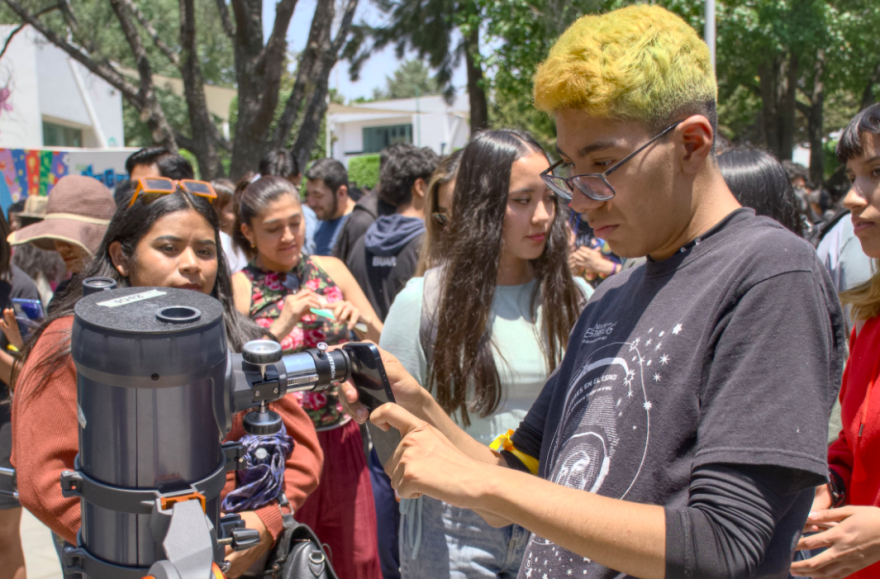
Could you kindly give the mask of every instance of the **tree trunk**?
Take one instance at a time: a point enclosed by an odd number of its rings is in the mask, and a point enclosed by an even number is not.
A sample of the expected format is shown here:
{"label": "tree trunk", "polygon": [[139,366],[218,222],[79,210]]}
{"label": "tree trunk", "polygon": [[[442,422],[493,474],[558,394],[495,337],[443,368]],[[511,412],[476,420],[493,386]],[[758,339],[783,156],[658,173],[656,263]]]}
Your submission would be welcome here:
{"label": "tree trunk", "polygon": [[483,72],[479,61],[480,57],[479,29],[475,27],[464,36],[464,48],[466,64],[470,113],[470,131],[472,136],[478,131],[488,127],[488,109],[486,93],[483,84]]}
{"label": "tree trunk", "polygon": [[791,159],[793,151],[798,67],[798,60],[795,54],[778,56],[770,62],[766,62],[758,67],[762,105],[762,129],[765,147],[780,160]]}
{"label": "tree trunk", "polygon": [[238,179],[248,171],[256,171],[260,160],[268,149],[270,128],[278,102],[281,79],[284,69],[286,50],[286,32],[297,0],[280,0],[276,6],[276,14],[272,33],[264,47],[262,40],[262,0],[231,0],[236,23],[235,30],[235,64],[238,89],[238,113],[235,128],[230,175],[233,179]]}
{"label": "tree trunk", "polygon": [[796,101],[799,67],[799,61],[796,51],[790,51],[785,77],[784,90],[781,96],[781,105],[779,109],[781,120],[780,149],[778,159],[783,160],[791,160],[794,148]]}
{"label": "tree trunk", "polygon": [[880,83],[880,63],[878,63],[869,79],[865,88],[863,94],[860,106],[860,110],[863,110],[875,102],[875,99],[873,93],[873,87],[879,83]]}
{"label": "tree trunk", "polygon": [[223,176],[223,169],[219,155],[216,136],[217,130],[214,125],[207,107],[204,90],[204,84],[198,60],[194,0],[180,0],[180,25],[181,45],[180,66],[191,129],[193,149],[192,153],[197,157],[201,179],[209,180]]}
{"label": "tree trunk", "polygon": [[762,130],[765,148],[778,157],[780,146],[777,129],[779,122],[779,115],[777,106],[778,82],[779,77],[778,73],[782,60],[778,57],[772,61],[762,63],[758,68],[762,109]]}
{"label": "tree trunk", "polygon": [[163,146],[174,152],[177,152],[177,144],[172,130],[156,97],[152,80],[152,68],[137,30],[133,23],[127,10],[120,0],[110,0],[111,5],[120,23],[121,27],[136,60],[140,81],[139,95],[143,103],[140,109],[141,120],[146,122],[151,132],[153,141],[158,145]]}
{"label": "tree trunk", "polygon": [[[296,79],[292,92],[278,121],[272,140],[271,148],[276,149],[284,148],[289,135],[293,128],[302,108],[303,101],[317,90],[317,86],[322,77],[322,64],[323,58],[331,49],[331,29],[335,14],[335,1],[327,1],[317,3],[311,25],[307,44],[299,62]],[[304,162],[308,160],[309,153],[307,150],[302,160],[298,154],[299,167],[304,167]]]}
{"label": "tree trunk", "polygon": [[312,22],[307,47],[300,62],[293,91],[277,124],[275,133],[272,140],[272,148],[283,148],[295,123],[303,101],[308,98],[297,137],[291,150],[301,169],[305,168],[317,140],[323,136],[319,134],[321,120],[327,111],[327,97],[329,90],[329,76],[338,60],[339,54],[348,35],[358,0],[348,0],[336,37],[331,40],[331,32],[335,14],[334,2],[318,3]]}
{"label": "tree trunk", "polygon": [[824,180],[824,148],[823,144],[824,130],[823,124],[824,102],[824,79],[825,53],[824,49],[820,49],[817,54],[813,72],[813,87],[810,99],[811,103],[808,118],[808,132],[810,147],[810,179],[815,187],[821,187]]}

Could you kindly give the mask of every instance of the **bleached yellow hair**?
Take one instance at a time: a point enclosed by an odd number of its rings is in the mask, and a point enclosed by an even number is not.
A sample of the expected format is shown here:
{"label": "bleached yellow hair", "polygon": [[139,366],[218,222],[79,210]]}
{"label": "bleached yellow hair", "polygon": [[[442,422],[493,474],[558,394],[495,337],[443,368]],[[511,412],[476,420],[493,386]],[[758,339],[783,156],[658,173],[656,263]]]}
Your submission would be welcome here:
{"label": "bleached yellow hair", "polygon": [[539,67],[534,80],[534,97],[537,108],[550,113],[563,109],[578,109],[602,118],[639,122],[652,127],[669,120],[677,114],[709,114],[714,125],[716,94],[717,90],[708,47],[692,28],[678,16],[658,6],[634,5],[597,16],[584,16],[571,25],[557,41],[545,62]]}

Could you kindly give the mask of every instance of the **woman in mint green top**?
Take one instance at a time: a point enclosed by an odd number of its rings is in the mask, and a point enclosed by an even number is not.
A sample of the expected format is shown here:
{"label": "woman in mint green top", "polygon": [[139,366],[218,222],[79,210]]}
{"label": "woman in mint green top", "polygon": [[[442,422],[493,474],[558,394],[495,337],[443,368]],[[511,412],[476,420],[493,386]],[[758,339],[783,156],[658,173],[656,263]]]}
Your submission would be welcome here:
{"label": "woman in mint green top", "polygon": [[[539,174],[550,166],[545,153],[532,137],[520,131],[504,130],[479,133],[463,151],[452,197],[451,217],[428,244],[441,256],[440,265],[427,271],[424,277],[412,279],[394,301],[386,321],[379,345],[395,355],[412,375],[429,388],[440,404],[474,437],[488,444],[497,436],[517,427],[562,356],[570,331],[592,290],[584,283],[575,282],[567,267],[568,244],[564,218],[551,191],[544,185]],[[516,578],[529,532],[515,526],[495,530],[474,513],[426,497],[401,502],[400,559],[403,579],[456,577],[479,578]]]}

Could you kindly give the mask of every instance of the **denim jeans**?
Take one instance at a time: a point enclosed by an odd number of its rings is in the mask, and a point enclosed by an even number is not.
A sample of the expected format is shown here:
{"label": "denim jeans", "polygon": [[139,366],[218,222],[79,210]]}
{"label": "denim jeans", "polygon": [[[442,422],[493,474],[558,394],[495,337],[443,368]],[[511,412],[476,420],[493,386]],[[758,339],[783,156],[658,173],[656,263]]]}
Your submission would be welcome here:
{"label": "denim jeans", "polygon": [[530,533],[517,525],[494,529],[478,515],[472,511],[451,506],[427,496],[416,500],[405,500],[401,502],[400,555],[402,579],[513,579],[517,577]]}

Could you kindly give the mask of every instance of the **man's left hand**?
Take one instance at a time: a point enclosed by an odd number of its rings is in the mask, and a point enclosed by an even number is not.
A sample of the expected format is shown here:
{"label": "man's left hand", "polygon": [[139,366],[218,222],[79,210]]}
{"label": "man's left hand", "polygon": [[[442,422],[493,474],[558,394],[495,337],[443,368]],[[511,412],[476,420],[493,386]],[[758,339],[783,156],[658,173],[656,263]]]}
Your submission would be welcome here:
{"label": "man's left hand", "polygon": [[840,508],[812,512],[807,520],[807,525],[813,525],[825,531],[801,538],[796,548],[799,550],[828,549],[808,560],[792,563],[791,574],[798,577],[811,577],[815,579],[834,579],[846,577],[862,569],[880,561],[880,508],[867,506],[848,506]]}
{"label": "man's left hand", "polygon": [[402,441],[394,454],[385,465],[385,471],[391,479],[391,485],[403,499],[417,498],[424,494],[461,508],[471,508],[479,498],[492,466],[474,460],[457,449],[440,431],[396,404],[385,404],[374,411],[369,419],[384,431],[393,426],[401,432]]}
{"label": "man's left hand", "polygon": [[239,513],[245,523],[245,526],[250,529],[257,529],[260,534],[260,543],[249,549],[243,551],[235,552],[228,545],[225,549],[225,559],[230,563],[230,567],[225,576],[229,579],[236,579],[242,575],[267,551],[274,545],[274,538],[256,513],[252,511],[248,511]]}

